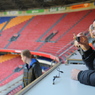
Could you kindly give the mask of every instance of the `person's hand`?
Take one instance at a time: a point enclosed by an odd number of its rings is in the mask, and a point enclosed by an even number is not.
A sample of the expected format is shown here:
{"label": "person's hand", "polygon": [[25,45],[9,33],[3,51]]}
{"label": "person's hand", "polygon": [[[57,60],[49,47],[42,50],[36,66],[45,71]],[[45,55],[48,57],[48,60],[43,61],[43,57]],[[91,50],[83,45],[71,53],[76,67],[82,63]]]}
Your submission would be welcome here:
{"label": "person's hand", "polygon": [[73,33],[74,45],[74,46],[78,48],[79,46],[79,44],[77,40],[76,41],[77,36],[74,34]]}
{"label": "person's hand", "polygon": [[78,75],[81,70],[75,69],[74,68],[71,72],[71,78],[74,80],[78,80]]}
{"label": "person's hand", "polygon": [[75,41],[74,39],[74,46],[78,48],[79,48],[79,44],[76,39]]}
{"label": "person's hand", "polygon": [[[73,40],[74,38],[74,44],[76,47],[80,47],[84,50],[88,50],[90,48],[89,44],[88,39],[83,33],[80,33],[76,35],[74,34]],[[80,41],[79,42],[75,39],[78,37],[80,38]]]}
{"label": "person's hand", "polygon": [[84,35],[81,31],[80,33],[76,35],[74,33],[73,36],[74,42],[74,46],[79,48],[80,46],[78,40],[77,42],[77,37],[84,36]]}

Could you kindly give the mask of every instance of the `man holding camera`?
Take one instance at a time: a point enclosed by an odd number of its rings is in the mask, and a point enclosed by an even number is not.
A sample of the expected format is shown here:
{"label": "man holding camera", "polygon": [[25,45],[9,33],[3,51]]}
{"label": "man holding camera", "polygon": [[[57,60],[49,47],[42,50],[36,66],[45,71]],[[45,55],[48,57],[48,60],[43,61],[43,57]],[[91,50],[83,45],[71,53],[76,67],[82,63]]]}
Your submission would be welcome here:
{"label": "man holding camera", "polygon": [[81,83],[88,85],[95,86],[95,50],[92,49],[92,47],[90,47],[88,41],[87,37],[81,34],[78,34],[75,38],[79,37],[80,40],[79,41],[77,40],[76,39],[74,45],[81,48],[83,52],[82,58],[89,70],[82,71],[77,69],[73,69],[71,72],[71,78],[75,80],[77,80]]}
{"label": "man holding camera", "polygon": [[[71,72],[71,78],[75,80],[77,80],[81,83],[87,85],[95,86],[95,50],[93,50],[91,46],[89,44],[88,39],[83,33],[79,33],[76,37],[76,35],[74,35],[74,41],[75,39],[74,44],[75,46],[82,49],[82,58],[84,62],[88,68],[88,70],[86,70],[82,71],[77,69],[73,69]],[[95,21],[94,19],[93,24],[91,24],[89,28],[89,32],[91,36],[91,38],[94,38],[95,40]]]}

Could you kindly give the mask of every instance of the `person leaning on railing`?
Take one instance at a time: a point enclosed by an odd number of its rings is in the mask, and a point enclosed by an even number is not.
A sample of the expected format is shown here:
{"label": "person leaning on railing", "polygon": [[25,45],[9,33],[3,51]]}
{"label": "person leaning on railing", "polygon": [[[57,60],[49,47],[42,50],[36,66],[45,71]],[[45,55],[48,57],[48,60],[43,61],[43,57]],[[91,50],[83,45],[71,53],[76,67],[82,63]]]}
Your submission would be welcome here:
{"label": "person leaning on railing", "polygon": [[[75,42],[74,40],[74,45],[77,47],[82,49],[82,58],[84,62],[88,68],[88,70],[84,70],[84,71],[76,69],[73,69],[71,72],[71,78],[75,80],[77,80],[81,83],[86,85],[95,86],[95,49],[94,51],[90,45],[89,46],[88,38],[85,36],[81,34],[76,35],[78,36],[74,36]],[[79,41],[75,39],[78,38],[79,38]]]}

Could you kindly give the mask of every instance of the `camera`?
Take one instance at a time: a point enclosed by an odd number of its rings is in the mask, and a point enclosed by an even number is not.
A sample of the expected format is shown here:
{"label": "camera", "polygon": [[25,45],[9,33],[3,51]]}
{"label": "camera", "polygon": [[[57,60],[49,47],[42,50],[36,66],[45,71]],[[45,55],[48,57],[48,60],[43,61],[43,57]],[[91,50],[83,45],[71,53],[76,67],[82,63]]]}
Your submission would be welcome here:
{"label": "camera", "polygon": [[80,42],[80,37],[76,37],[77,42]]}

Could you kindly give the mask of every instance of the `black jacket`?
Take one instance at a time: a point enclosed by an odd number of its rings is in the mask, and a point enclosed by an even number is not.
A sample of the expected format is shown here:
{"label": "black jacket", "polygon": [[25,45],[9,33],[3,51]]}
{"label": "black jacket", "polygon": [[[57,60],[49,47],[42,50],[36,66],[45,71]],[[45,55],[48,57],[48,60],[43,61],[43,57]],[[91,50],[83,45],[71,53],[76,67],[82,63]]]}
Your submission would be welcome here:
{"label": "black jacket", "polygon": [[29,68],[28,69],[28,64],[26,64],[24,65],[24,69],[23,82],[23,87],[25,87],[26,86],[37,78],[42,74],[42,71],[40,65],[38,61],[37,61]]}
{"label": "black jacket", "polygon": [[82,71],[80,71],[78,75],[78,79],[80,82],[81,83],[88,85],[95,86],[95,52],[91,47],[88,51],[84,52],[83,53],[83,57],[82,55],[83,60],[88,68],[88,70]]}

